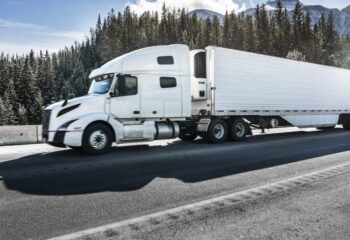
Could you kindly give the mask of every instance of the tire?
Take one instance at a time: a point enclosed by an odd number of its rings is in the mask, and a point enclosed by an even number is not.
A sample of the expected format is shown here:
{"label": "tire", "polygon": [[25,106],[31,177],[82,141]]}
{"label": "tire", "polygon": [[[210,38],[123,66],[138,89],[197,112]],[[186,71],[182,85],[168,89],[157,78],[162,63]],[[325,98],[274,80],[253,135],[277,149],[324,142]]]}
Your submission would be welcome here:
{"label": "tire", "polygon": [[350,130],[350,121],[344,121],[343,126],[344,129],[346,130]]}
{"label": "tire", "polygon": [[330,130],[335,128],[337,126],[331,126],[327,127],[318,127],[317,130]]}
{"label": "tire", "polygon": [[82,148],[84,152],[90,155],[97,155],[106,153],[110,151],[111,150],[113,135],[109,127],[105,125],[100,123],[96,123],[88,127],[85,131],[83,135],[83,139]]}
{"label": "tire", "polygon": [[245,140],[247,135],[249,131],[247,123],[242,119],[237,119],[230,124],[230,138],[234,141],[241,141]]}
{"label": "tire", "polygon": [[218,144],[223,143],[227,140],[228,136],[228,128],[226,122],[220,119],[215,119],[213,120],[212,120],[209,126],[207,133],[203,135],[203,138],[208,142],[214,144]]}
{"label": "tire", "polygon": [[181,129],[179,136],[180,139],[184,141],[191,141],[195,140],[198,136],[197,131],[196,133],[195,129],[191,128],[185,128]]}
{"label": "tire", "polygon": [[69,148],[75,151],[79,151],[83,148],[81,147],[68,146],[66,146]]}

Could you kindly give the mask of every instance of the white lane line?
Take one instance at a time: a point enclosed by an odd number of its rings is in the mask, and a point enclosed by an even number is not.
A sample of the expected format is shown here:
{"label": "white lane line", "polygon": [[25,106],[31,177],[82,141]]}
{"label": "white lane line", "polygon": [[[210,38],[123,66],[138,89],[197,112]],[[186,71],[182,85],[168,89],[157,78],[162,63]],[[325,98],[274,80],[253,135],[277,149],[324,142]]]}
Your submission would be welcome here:
{"label": "white lane line", "polygon": [[177,220],[180,214],[187,214],[202,210],[212,210],[216,208],[221,208],[225,206],[232,205],[254,200],[274,194],[278,192],[283,192],[303,185],[307,185],[322,180],[344,174],[350,172],[350,164],[343,164],[338,166],[315,172],[308,174],[269,184],[234,193],[229,194],[198,202],[147,215],[102,226],[54,238],[50,240],[67,240],[90,239],[110,239],[107,235],[111,232],[117,233],[118,231],[127,228],[137,231],[139,229],[134,225],[143,224],[155,225],[155,223],[159,224],[166,218],[172,220]]}

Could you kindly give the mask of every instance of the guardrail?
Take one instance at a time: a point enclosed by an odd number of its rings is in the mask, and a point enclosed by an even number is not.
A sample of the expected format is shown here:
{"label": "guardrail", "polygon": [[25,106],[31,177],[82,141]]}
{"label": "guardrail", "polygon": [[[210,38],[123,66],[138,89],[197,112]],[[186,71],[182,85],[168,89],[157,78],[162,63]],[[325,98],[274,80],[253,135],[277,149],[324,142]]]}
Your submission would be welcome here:
{"label": "guardrail", "polygon": [[42,141],[42,126],[40,125],[26,125],[24,126],[0,126],[0,146],[9,145],[30,144],[41,143]]}

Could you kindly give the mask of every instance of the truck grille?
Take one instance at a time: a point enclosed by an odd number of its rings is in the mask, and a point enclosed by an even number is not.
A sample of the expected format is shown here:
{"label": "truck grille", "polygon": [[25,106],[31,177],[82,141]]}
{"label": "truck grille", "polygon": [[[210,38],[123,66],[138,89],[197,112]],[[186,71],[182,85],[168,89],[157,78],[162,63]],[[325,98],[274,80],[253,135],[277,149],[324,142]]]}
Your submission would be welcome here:
{"label": "truck grille", "polygon": [[48,136],[49,127],[51,112],[51,110],[45,110],[43,111],[42,122],[42,136],[43,138],[47,138]]}

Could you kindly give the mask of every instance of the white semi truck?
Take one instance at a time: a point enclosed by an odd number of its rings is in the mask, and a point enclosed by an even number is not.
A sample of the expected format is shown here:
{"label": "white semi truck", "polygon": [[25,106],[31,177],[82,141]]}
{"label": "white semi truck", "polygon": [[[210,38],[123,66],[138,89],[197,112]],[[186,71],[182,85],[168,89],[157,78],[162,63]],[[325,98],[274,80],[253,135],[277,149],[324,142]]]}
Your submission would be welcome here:
{"label": "white semi truck", "polygon": [[110,150],[113,142],[117,144],[162,139],[180,138],[189,141],[199,136],[211,143],[222,143],[229,140],[239,141],[252,134],[251,127],[270,128],[285,126],[332,128],[341,123],[345,129],[350,130],[350,70],[296,61],[211,46],[205,49],[190,51],[187,45],[170,45],[150,47],[135,51],[114,59],[91,73],[90,77],[92,82],[88,95],[54,104],[46,108],[43,114],[43,137],[47,143],[55,146],[79,148],[90,154],[106,153]]}

